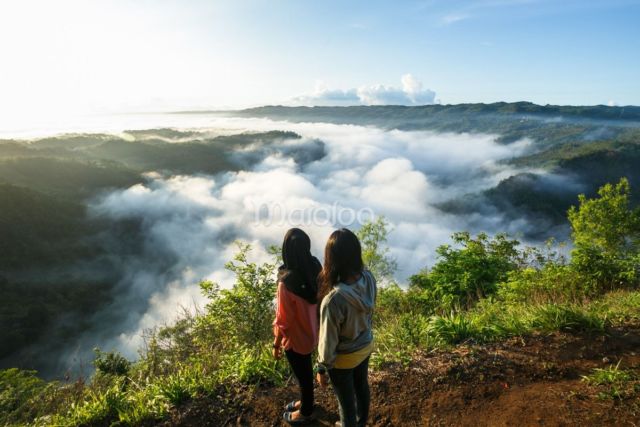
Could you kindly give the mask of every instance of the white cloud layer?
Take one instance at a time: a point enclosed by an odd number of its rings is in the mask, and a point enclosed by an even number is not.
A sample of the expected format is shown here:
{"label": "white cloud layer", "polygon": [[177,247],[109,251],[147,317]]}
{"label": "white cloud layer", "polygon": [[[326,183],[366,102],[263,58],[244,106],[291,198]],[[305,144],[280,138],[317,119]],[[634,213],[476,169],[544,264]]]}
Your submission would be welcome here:
{"label": "white cloud layer", "polygon": [[404,74],[401,79],[401,87],[388,86],[379,84],[344,90],[338,89],[330,89],[322,82],[317,82],[314,92],[296,97],[291,101],[295,104],[300,105],[322,105],[327,106],[350,105],[418,105],[433,104],[435,99],[435,92],[429,89],[423,89],[422,83],[410,74]]}
{"label": "white cloud layer", "polygon": [[[390,254],[397,259],[399,267],[397,278],[402,281],[434,260],[436,246],[447,241],[451,232],[463,229],[492,231],[509,229],[499,214],[458,216],[445,214],[435,208],[434,204],[462,194],[490,187],[514,172],[497,161],[523,153],[527,148],[527,141],[510,145],[496,144],[492,135],[440,134],[429,132],[409,132],[348,125],[290,123],[250,119],[218,119],[213,125],[219,129],[243,131],[283,129],[295,131],[304,137],[285,144],[305,146],[318,138],[325,142],[325,158],[300,166],[284,154],[271,154],[252,169],[215,176],[180,176],[166,177],[149,173],[147,183],[111,193],[97,201],[91,211],[115,219],[136,219],[142,221],[145,252],[142,258],[124,261],[126,273],[114,305],[105,311],[121,309],[123,312],[111,335],[103,333],[102,348],[118,348],[130,356],[140,347],[142,330],[174,319],[180,305],[203,303],[196,283],[203,278],[213,279],[225,287],[232,286],[233,278],[223,267],[235,251],[234,240],[239,239],[252,243],[256,250],[253,256],[256,261],[269,260],[264,248],[272,244],[279,245],[287,229],[299,225],[311,236],[313,253],[321,257],[326,240],[335,227],[346,226],[355,229],[360,225],[351,213],[365,211],[387,217],[393,229],[389,237]],[[261,207],[274,214],[296,212],[301,214],[280,222],[276,216],[271,223],[262,222]],[[405,91],[421,92],[420,86],[407,79]],[[88,331],[93,339],[97,331]],[[332,215],[337,210],[345,215]]]}

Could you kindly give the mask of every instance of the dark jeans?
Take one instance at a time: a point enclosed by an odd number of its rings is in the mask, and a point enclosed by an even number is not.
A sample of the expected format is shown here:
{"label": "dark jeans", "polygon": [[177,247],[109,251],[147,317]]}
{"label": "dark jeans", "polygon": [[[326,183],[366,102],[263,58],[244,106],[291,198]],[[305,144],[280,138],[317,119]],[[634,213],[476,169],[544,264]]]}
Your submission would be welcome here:
{"label": "dark jeans", "polygon": [[303,355],[291,350],[286,350],[285,352],[287,359],[300,386],[301,402],[301,406],[300,411],[302,415],[307,416],[312,414],[314,407],[314,394],[313,371],[311,354]]}
{"label": "dark jeans", "polygon": [[334,391],[339,401],[340,413],[342,427],[356,427],[365,426],[368,418],[370,401],[370,393],[368,381],[368,369],[369,357],[368,357],[356,367],[352,369],[331,369],[328,371]]}

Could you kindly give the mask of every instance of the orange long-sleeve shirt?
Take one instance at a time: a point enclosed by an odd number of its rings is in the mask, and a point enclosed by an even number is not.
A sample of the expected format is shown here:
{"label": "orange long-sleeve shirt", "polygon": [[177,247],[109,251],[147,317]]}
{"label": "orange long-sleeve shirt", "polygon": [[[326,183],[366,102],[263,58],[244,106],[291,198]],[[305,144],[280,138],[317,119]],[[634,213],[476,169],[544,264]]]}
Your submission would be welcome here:
{"label": "orange long-sleeve shirt", "polygon": [[289,291],[283,283],[279,281],[278,285],[277,296],[276,316],[273,324],[275,337],[282,336],[285,350],[292,350],[300,354],[309,354],[316,348],[318,341],[318,331],[319,327],[317,311],[317,304],[311,304],[304,299]]}

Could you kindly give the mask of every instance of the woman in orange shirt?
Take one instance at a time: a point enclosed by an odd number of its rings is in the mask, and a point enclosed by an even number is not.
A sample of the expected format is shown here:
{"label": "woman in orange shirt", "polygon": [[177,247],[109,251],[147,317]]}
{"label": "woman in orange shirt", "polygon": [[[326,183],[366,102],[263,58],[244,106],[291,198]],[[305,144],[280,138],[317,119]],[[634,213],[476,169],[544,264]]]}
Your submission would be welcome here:
{"label": "woman in orange shirt", "polygon": [[318,343],[317,279],[322,267],[320,263],[310,252],[310,240],[307,234],[298,228],[292,228],[285,235],[282,250],[283,265],[278,269],[278,284],[276,317],[274,321],[274,335],[273,354],[275,358],[280,358],[283,350],[300,386],[301,399],[288,404],[282,418],[291,425],[300,425],[310,423],[314,418],[314,402],[312,354]]}

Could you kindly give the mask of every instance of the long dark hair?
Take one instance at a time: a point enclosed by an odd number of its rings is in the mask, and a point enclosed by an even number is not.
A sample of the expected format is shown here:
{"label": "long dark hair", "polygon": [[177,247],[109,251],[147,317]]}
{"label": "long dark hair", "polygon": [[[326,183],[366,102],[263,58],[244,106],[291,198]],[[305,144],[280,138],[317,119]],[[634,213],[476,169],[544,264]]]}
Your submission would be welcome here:
{"label": "long dark hair", "polygon": [[342,228],[333,232],[329,238],[325,247],[324,260],[324,265],[319,277],[319,291],[318,300],[321,301],[331,290],[338,282],[346,280],[350,276],[357,275],[361,273],[363,269],[362,253],[360,243],[356,235],[346,228]]}
{"label": "long dark hair", "polygon": [[317,283],[317,279],[321,269],[320,262],[310,253],[310,238],[305,232],[298,228],[293,228],[288,230],[284,238],[282,248],[282,254],[283,264],[279,267],[278,274],[278,280],[284,283],[288,290],[313,304],[316,302],[318,288]]}

